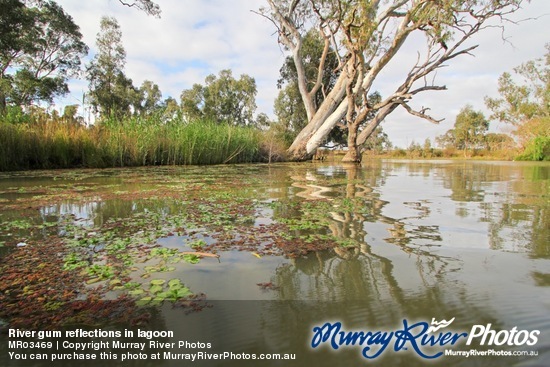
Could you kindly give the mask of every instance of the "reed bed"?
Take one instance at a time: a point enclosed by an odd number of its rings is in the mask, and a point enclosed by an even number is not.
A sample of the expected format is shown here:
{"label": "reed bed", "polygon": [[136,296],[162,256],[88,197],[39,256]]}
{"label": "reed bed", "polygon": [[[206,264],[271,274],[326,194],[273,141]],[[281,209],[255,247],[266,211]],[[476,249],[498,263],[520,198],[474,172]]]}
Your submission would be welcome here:
{"label": "reed bed", "polygon": [[160,123],[153,118],[130,118],[123,121],[108,120],[94,126],[87,127],[71,122],[53,120],[38,122],[14,124],[0,121],[0,171],[33,169],[68,168],[82,167],[93,168],[153,165],[197,165],[254,162],[261,160],[262,132],[254,128],[234,126],[207,121],[184,122],[176,120]]}

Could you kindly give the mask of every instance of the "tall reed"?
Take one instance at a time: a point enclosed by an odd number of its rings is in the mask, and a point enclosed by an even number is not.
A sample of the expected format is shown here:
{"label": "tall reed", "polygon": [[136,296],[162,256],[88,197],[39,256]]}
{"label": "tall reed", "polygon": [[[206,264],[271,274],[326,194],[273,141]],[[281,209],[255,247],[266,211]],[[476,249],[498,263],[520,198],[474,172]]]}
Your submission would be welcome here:
{"label": "tall reed", "polygon": [[122,121],[106,120],[96,126],[86,127],[74,123],[57,120],[14,124],[0,121],[0,171],[31,169],[64,168],[81,167],[96,168],[122,166],[157,165],[192,165],[254,162],[260,160],[262,132],[254,128],[240,127],[206,121],[183,122],[179,119],[161,123],[154,118],[141,118],[137,117]]}

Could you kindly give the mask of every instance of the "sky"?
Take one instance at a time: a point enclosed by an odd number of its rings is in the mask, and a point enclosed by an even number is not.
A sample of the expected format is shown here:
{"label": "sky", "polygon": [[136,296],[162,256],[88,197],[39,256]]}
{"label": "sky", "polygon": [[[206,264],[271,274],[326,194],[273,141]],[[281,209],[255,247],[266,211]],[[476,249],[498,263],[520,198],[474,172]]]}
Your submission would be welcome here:
{"label": "sky", "polygon": [[[89,62],[96,51],[95,42],[102,16],[114,16],[121,26],[123,44],[127,54],[125,73],[137,87],[146,79],[158,84],[165,98],[170,96],[178,100],[182,91],[191,88],[194,83],[204,84],[205,77],[210,74],[218,74],[220,70],[231,69],[235,78],[244,73],[254,78],[257,86],[257,113],[263,112],[274,119],[273,103],[278,93],[276,82],[286,55],[278,44],[273,24],[253,12],[268,3],[264,0],[156,0],[162,11],[160,20],[140,11],[121,5],[118,0],[56,0],[79,26],[90,51],[85,63]],[[437,84],[447,85],[447,90],[430,92],[415,96],[412,106],[430,108],[431,115],[444,121],[437,125],[410,115],[400,108],[386,118],[382,126],[395,146],[405,147],[413,142],[422,143],[428,138],[432,139],[452,128],[458,111],[468,104],[490,116],[484,104],[484,96],[498,97],[498,76],[527,61],[542,57],[545,52],[545,44],[550,42],[550,0],[533,0],[512,16],[513,22],[505,23],[504,32],[499,28],[490,28],[477,35],[468,45],[480,44],[473,56],[465,55],[449,62],[447,67],[440,70],[436,78]],[[403,47],[401,55],[390,63],[374,86],[382,95],[389,94],[403,79],[404,61],[415,59],[419,40],[413,37]],[[89,84],[84,80],[71,80],[69,85],[71,93],[58,104],[80,104]],[[491,131],[508,131],[509,127],[495,121],[491,123]]]}

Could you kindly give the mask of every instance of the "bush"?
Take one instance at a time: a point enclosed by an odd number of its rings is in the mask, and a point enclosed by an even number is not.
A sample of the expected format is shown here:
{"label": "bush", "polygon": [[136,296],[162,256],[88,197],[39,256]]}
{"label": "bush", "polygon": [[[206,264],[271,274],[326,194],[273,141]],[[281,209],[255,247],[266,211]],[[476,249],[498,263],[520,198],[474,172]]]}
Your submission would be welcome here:
{"label": "bush", "polygon": [[398,149],[395,149],[390,152],[390,156],[396,158],[400,158],[405,157],[407,156],[407,152],[406,150],[401,148],[396,148]]}
{"label": "bush", "polygon": [[531,161],[550,161],[550,136],[538,136],[530,141],[526,147],[523,153],[516,158],[516,160]]}

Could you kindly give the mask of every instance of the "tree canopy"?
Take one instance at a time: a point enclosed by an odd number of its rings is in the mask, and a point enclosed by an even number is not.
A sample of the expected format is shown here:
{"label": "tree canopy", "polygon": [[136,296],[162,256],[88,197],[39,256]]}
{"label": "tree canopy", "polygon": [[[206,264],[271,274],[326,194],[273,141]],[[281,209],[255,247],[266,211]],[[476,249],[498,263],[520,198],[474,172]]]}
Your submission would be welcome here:
{"label": "tree canopy", "polygon": [[245,74],[241,75],[239,79],[234,78],[230,69],[220,71],[218,76],[211,74],[205,78],[205,85],[194,84],[191,89],[184,90],[181,95],[181,107],[183,115],[189,120],[198,119],[204,119],[237,125],[251,125],[255,124],[254,117],[254,113],[256,109],[255,97],[257,92],[255,79]]}
{"label": "tree canopy", "polygon": [[443,135],[437,138],[438,143],[443,146],[452,147],[466,151],[466,150],[479,149],[486,146],[486,141],[485,137],[489,127],[489,122],[481,111],[475,111],[471,105],[467,105],[461,109],[456,118],[454,128],[449,130]]}
{"label": "tree canopy", "polygon": [[498,81],[500,98],[491,98],[487,97],[485,100],[487,106],[493,113],[490,117],[516,126],[518,126],[534,118],[548,118],[550,115],[550,43],[546,45],[546,55],[542,58],[535,60],[529,61],[515,68],[514,69],[515,78],[511,73],[506,72],[501,75]]}
{"label": "tree canopy", "polygon": [[515,68],[513,74],[506,72],[501,75],[498,82],[500,98],[492,98],[486,97],[485,101],[488,108],[493,112],[491,118],[513,125],[516,129],[513,133],[519,140],[521,147],[525,149],[525,153],[520,157],[529,160],[550,160],[550,42],[546,47],[546,54],[541,58],[529,61]]}
{"label": "tree canopy", "polygon": [[96,113],[100,113],[104,116],[112,116],[119,117],[130,114],[131,107],[136,108],[141,101],[139,91],[132,85],[132,80],[127,77],[124,72],[124,68],[126,61],[126,54],[122,42],[122,33],[119,25],[116,19],[112,17],[103,17],[101,21],[100,30],[97,36],[96,41],[98,52],[87,68],[87,78],[90,84],[90,90],[88,96],[89,102]]}
{"label": "tree canopy", "polygon": [[19,0],[0,0],[2,10],[0,21],[0,111],[4,110],[7,104],[11,104],[19,106],[27,106],[35,102],[45,101],[51,103],[55,97],[65,95],[68,91],[67,81],[69,77],[77,75],[80,69],[81,57],[87,54],[88,49],[82,40],[82,34],[70,15],[65,12],[59,5],[52,1],[28,2],[23,2]]}

